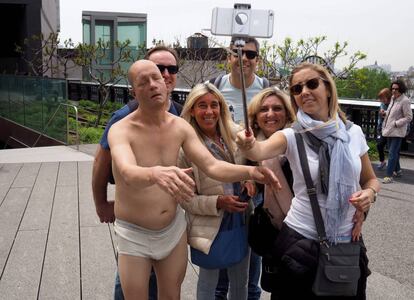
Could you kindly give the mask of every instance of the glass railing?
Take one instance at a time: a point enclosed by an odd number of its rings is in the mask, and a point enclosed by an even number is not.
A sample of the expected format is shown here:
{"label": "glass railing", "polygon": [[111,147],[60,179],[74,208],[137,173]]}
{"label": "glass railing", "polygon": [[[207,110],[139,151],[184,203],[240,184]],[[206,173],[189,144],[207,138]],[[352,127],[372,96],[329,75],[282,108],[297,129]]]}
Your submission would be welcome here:
{"label": "glass railing", "polygon": [[42,132],[46,135],[60,141],[67,143],[67,109],[59,109],[50,125],[46,126],[58,107],[60,103],[65,103],[67,98],[67,93],[66,80],[60,79],[53,79],[41,77],[20,76],[6,75],[0,75],[0,116],[37,131]]}

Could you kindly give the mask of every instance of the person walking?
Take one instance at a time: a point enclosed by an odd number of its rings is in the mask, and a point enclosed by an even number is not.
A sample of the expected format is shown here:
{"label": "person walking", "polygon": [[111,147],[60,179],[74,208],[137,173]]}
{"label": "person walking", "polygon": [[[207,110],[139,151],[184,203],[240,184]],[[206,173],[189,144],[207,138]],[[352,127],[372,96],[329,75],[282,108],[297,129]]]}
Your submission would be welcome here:
{"label": "person walking", "polygon": [[403,138],[406,136],[408,126],[413,117],[412,113],[410,100],[404,94],[407,89],[405,83],[401,80],[397,80],[392,82],[391,86],[392,98],[384,120],[382,132],[383,136],[387,138],[389,154],[388,157],[388,164],[386,172],[386,175],[383,180],[383,184],[388,184],[393,182],[393,176],[398,177],[402,176],[402,172],[399,159],[399,154]]}

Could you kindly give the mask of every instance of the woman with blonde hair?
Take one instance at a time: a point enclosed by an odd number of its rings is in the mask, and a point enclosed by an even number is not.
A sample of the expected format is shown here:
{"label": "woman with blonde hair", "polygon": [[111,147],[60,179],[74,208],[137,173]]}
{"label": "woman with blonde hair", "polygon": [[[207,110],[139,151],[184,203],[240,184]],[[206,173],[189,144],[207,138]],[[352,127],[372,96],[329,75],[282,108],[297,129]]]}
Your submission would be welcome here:
{"label": "woman with blonde hair", "polygon": [[[290,207],[293,196],[292,189],[293,178],[289,163],[284,155],[279,155],[272,158],[261,162],[261,164],[271,169],[278,178],[282,187],[280,190],[276,191],[257,183],[258,191],[257,195],[253,199],[256,207],[255,214],[250,221],[254,223],[256,218],[260,219],[266,216],[272,225],[264,228],[265,232],[261,232],[260,228],[255,232],[250,231],[248,236],[254,236],[261,241],[262,238],[267,239],[256,243],[259,248],[255,250],[255,239],[251,238],[249,239],[252,250],[261,254],[262,258],[261,287],[268,292],[274,294],[278,287],[278,283],[274,273],[275,264],[271,249],[265,249],[260,245],[271,245],[272,241],[272,237],[276,237],[281,228],[284,219]],[[248,112],[249,122],[252,126],[254,135],[259,142],[267,139],[274,133],[285,128],[290,127],[296,118],[288,96],[285,92],[281,91],[275,87],[271,87],[265,89],[254,96],[248,107]]]}
{"label": "woman with blonde hair", "polygon": [[[328,70],[318,64],[302,63],[293,70],[289,81],[291,100],[296,113],[297,121],[289,128],[278,131],[262,142],[256,142],[254,137],[247,137],[244,132],[238,132],[238,144],[248,158],[254,160],[265,160],[281,154],[286,155],[291,167],[294,179],[293,186],[294,195],[291,206],[277,238],[275,251],[280,267],[278,271],[280,283],[277,299],[311,299],[320,298],[311,290],[317,269],[319,239],[311,206],[311,202],[300,161],[295,132],[300,134],[305,144],[305,154],[309,164],[311,179],[315,188],[316,196],[321,212],[327,238],[326,243],[336,244],[341,243],[359,242],[360,246],[359,266],[360,274],[356,296],[346,299],[365,299],[366,281],[369,274],[366,250],[360,235],[360,228],[355,228],[355,214],[359,216],[366,212],[374,201],[380,186],[372,167],[368,155],[368,146],[361,128],[347,121],[339,106],[335,83]],[[303,249],[304,243],[313,247]]]}
{"label": "woman with blonde hair", "polygon": [[[249,250],[247,244],[247,231],[244,225],[241,234],[244,241],[240,250],[239,258],[232,262],[226,261],[221,266],[218,262],[215,268],[208,268],[195,260],[195,255],[213,258],[211,252],[215,244],[220,243],[219,235],[226,230],[225,225],[235,218],[244,223],[245,213],[249,203],[240,196],[240,183],[232,184],[219,182],[210,178],[200,170],[180,152],[178,166],[188,168],[193,167],[193,177],[196,184],[196,194],[190,202],[182,203],[182,207],[186,210],[188,242],[192,249],[192,262],[200,266],[199,278],[197,285],[197,299],[208,300],[215,298],[215,289],[218,281],[220,269],[227,269],[230,285],[229,299],[247,299],[248,268],[249,262]],[[191,91],[183,108],[181,116],[194,127],[200,139],[211,153],[218,159],[237,164],[244,164],[245,160],[236,151],[237,147],[234,141],[235,134],[240,128],[231,121],[229,109],[223,97],[214,85],[207,83],[196,85]],[[253,195],[255,191],[252,185],[248,185],[248,194]],[[236,256],[236,253],[230,255]]]}

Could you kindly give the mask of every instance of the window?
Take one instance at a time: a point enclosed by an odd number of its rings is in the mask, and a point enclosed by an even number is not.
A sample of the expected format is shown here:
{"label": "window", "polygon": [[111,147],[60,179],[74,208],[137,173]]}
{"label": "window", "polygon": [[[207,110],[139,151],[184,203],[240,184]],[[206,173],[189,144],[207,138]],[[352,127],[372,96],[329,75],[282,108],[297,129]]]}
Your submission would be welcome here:
{"label": "window", "polygon": [[102,44],[102,48],[101,49],[102,53],[100,54],[101,58],[99,60],[99,64],[105,65],[106,64],[110,64],[113,60],[113,40],[112,36],[113,36],[112,30],[113,32],[113,27],[112,22],[110,22],[96,21],[95,26],[95,44],[101,43]]}
{"label": "window", "polygon": [[90,21],[88,20],[83,20],[83,43],[87,44],[91,44],[90,29]]}

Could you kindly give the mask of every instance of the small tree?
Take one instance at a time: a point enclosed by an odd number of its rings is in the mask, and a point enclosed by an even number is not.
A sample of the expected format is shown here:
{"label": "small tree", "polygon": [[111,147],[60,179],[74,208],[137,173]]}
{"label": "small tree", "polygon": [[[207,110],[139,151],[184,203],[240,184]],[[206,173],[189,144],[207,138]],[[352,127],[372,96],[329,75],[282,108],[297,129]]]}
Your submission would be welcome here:
{"label": "small tree", "polygon": [[226,51],[220,48],[201,48],[197,49],[191,48],[178,48],[177,51],[179,55],[180,70],[179,74],[182,81],[191,88],[200,82],[204,82],[218,75],[223,69],[223,62],[226,58]]}
{"label": "small tree", "polygon": [[259,75],[265,76],[273,81],[282,89],[286,89],[288,85],[288,77],[295,66],[302,62],[306,61],[323,64],[329,69],[334,77],[339,78],[345,78],[355,67],[358,62],[366,58],[365,54],[359,51],[352,54],[349,58],[347,65],[339,71],[334,68],[337,59],[349,55],[346,51],[348,44],[347,42],[342,43],[336,42],[332,48],[325,52],[321,53],[320,48],[322,43],[327,40],[327,36],[321,36],[317,37],[312,37],[306,40],[301,38],[296,44],[291,38],[287,37],[281,45],[273,44],[269,44],[266,40],[263,44],[260,50],[261,61],[259,65]]}
{"label": "small tree", "polygon": [[34,35],[29,38],[24,39],[23,45],[15,45],[15,51],[20,54],[22,58],[26,63],[28,67],[28,74],[36,76],[46,76],[49,72],[50,78],[59,77],[61,68],[63,70],[63,77],[68,78],[68,70],[73,68],[76,66],[69,64],[73,62],[74,52],[74,42],[70,39],[66,40],[62,43],[65,49],[60,49],[59,45],[61,42],[58,33],[51,32],[47,38],[44,38],[43,34],[38,35]]}
{"label": "small tree", "polygon": [[15,45],[15,51],[20,54],[22,58],[26,63],[28,67],[28,71],[29,75],[40,76],[44,75],[50,71],[53,78],[57,68],[57,64],[55,58],[57,54],[57,50],[59,42],[58,33],[51,32],[48,37],[44,38],[43,34],[33,35],[29,38],[25,38],[22,45]]}
{"label": "small tree", "polygon": [[137,58],[132,52],[130,46],[130,41],[121,42],[117,41],[113,43],[100,41],[93,45],[80,43],[76,48],[76,57],[74,61],[77,65],[82,66],[92,81],[98,84],[98,91],[100,98],[97,118],[94,126],[97,127],[99,124],[102,116],[103,110],[110,98],[110,91],[111,87],[127,77],[127,71],[122,68],[122,64],[129,64],[134,62]]}

